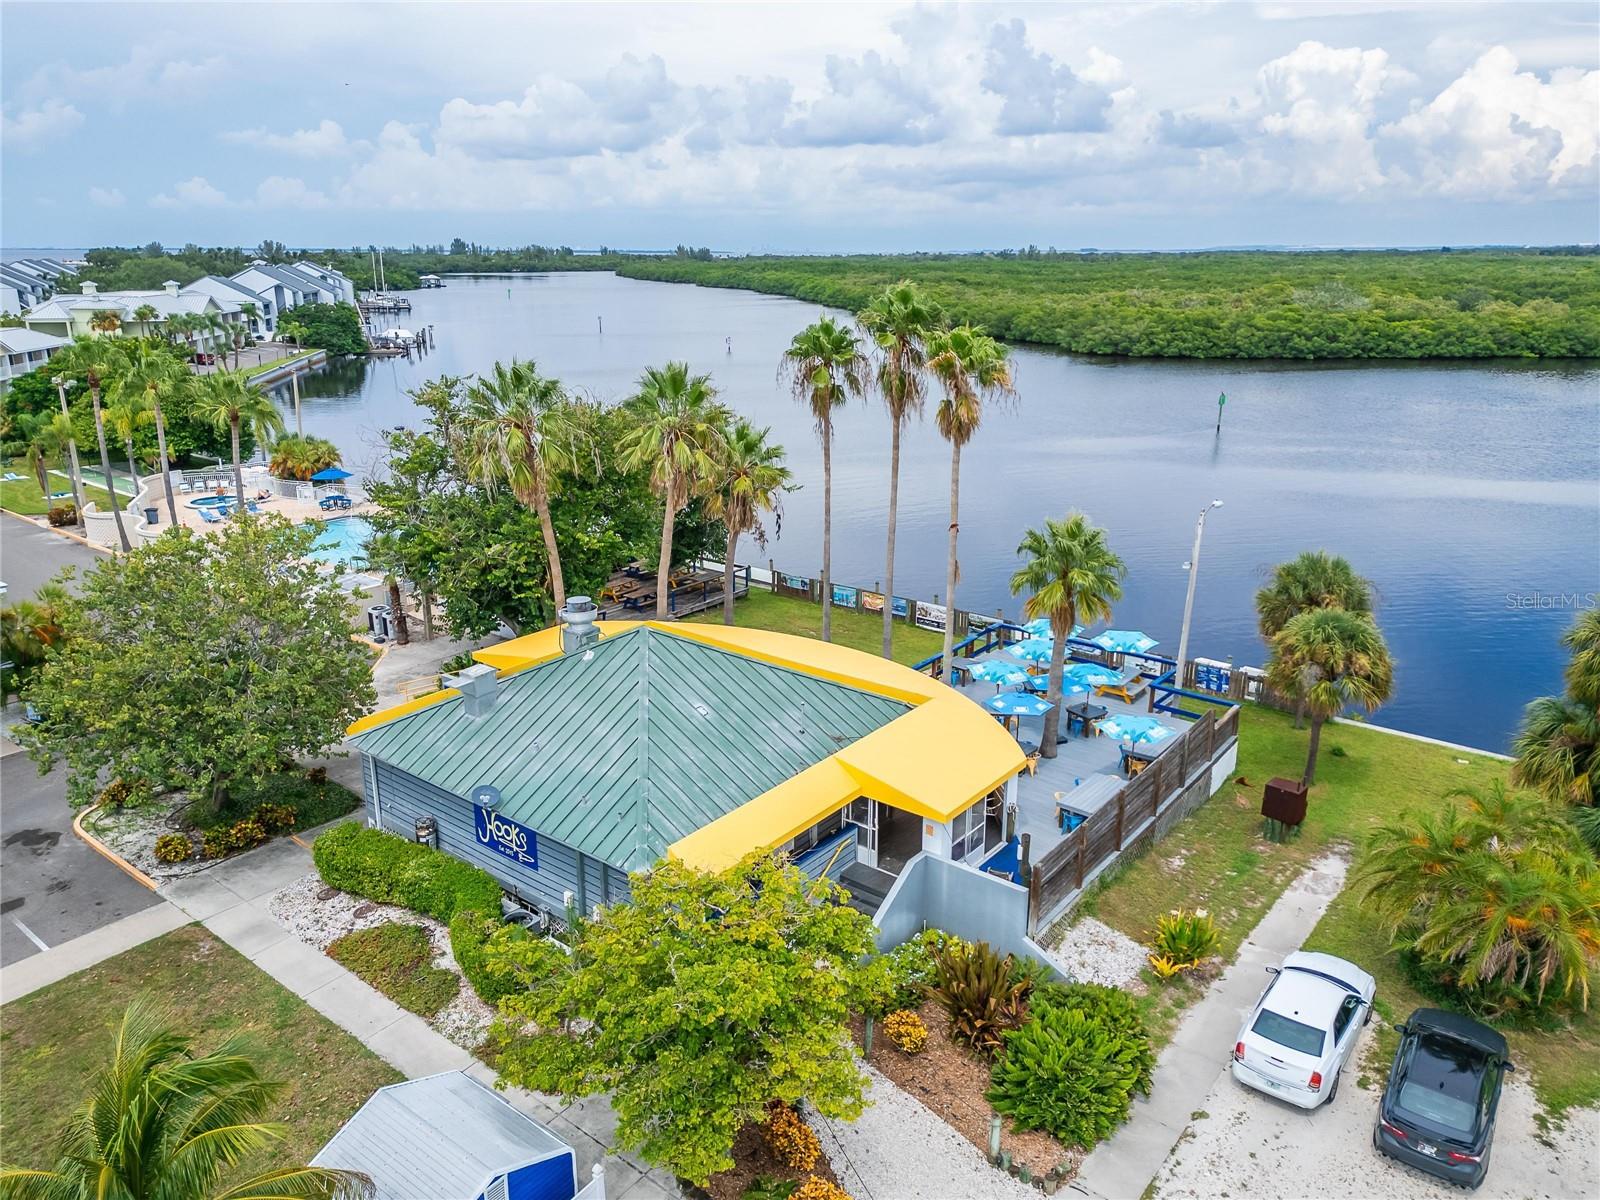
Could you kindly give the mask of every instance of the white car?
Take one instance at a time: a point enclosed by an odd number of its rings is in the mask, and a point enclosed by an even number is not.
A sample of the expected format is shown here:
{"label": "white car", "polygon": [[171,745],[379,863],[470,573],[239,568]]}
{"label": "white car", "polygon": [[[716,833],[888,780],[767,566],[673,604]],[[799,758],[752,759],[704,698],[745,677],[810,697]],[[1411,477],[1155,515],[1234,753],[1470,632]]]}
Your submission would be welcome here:
{"label": "white car", "polygon": [[1302,1108],[1313,1108],[1335,1098],[1340,1073],[1350,1058],[1362,1026],[1371,1019],[1376,982],[1370,974],[1351,963],[1329,954],[1295,951],[1278,968],[1266,968],[1273,977],[1241,1026],[1232,1055],[1232,1073],[1239,1082]]}

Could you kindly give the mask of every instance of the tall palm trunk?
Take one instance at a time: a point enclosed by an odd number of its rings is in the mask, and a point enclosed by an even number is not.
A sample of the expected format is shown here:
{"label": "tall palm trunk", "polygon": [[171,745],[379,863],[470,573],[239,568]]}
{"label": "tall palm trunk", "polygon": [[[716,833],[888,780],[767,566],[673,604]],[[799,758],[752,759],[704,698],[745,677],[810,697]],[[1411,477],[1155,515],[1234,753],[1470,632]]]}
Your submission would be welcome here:
{"label": "tall palm trunk", "polygon": [[117,502],[104,427],[99,382],[97,378],[91,380],[91,395],[94,421],[97,435],[99,454],[104,477],[110,496],[110,508],[113,515],[121,548],[125,552],[131,551],[131,546],[122,517],[121,509]]}
{"label": "tall palm trunk", "polygon": [[395,640],[398,645],[408,645],[410,640],[409,636],[408,619],[405,612],[398,578],[391,574],[387,577],[387,583],[389,602],[395,634]]}
{"label": "tall palm trunk", "polygon": [[948,555],[945,603],[946,613],[941,665],[947,680],[953,655],[955,616],[954,604],[958,577],[957,544],[958,538],[960,445],[953,442],[952,449],[950,495],[950,519],[948,533]]}
{"label": "tall palm trunk", "polygon": [[734,625],[734,586],[736,545],[739,535],[735,523],[730,522],[727,527],[727,539],[724,560],[724,575],[723,616],[724,624],[728,626]]}
{"label": "tall palm trunk", "polygon": [[177,516],[168,455],[166,446],[164,413],[153,391],[150,395],[156,428],[158,447],[158,453],[170,522],[175,526],[179,523]]}
{"label": "tall palm trunk", "polygon": [[660,556],[658,561],[656,607],[656,620],[666,620],[669,614],[670,576],[673,537],[676,511],[675,496],[669,493],[665,506],[662,531]]}
{"label": "tall palm trunk", "polygon": [[894,577],[896,540],[899,461],[900,463],[902,421],[892,418],[891,464],[887,527],[887,544],[884,589],[882,656],[887,659],[892,658]]}
{"label": "tall palm trunk", "polygon": [[[1063,702],[1062,687],[1067,636],[1059,635],[1054,637],[1047,677],[1047,700],[1052,706],[1044,716],[1041,755],[1046,758],[1057,757]],[[1067,617],[1066,630],[1069,634],[1075,622],[1075,611]]]}
{"label": "tall palm trunk", "polygon": [[831,419],[824,419],[821,428],[821,440],[824,482],[823,539],[821,574],[821,640],[825,642],[831,641],[832,584],[831,579]]}
{"label": "tall palm trunk", "polygon": [[142,484],[136,468],[133,442],[131,436],[124,441],[124,447],[133,484],[133,494],[130,498],[127,505],[128,510],[132,511],[135,507]]}
{"label": "tall palm trunk", "polygon": [[240,418],[236,413],[230,420],[230,432],[233,470],[238,507],[243,508],[245,503],[242,479]]}
{"label": "tall palm trunk", "polygon": [[536,499],[536,506],[547,556],[550,581],[555,604],[558,610],[566,605],[566,596],[563,571],[547,495],[541,490]]}
{"label": "tall palm trunk", "polygon": [[[75,505],[77,512],[77,524],[80,531],[87,531],[84,515],[84,488],[77,445],[74,437],[68,436],[68,445],[71,479]],[[57,388],[62,413],[70,425],[71,418],[64,385]],[[48,495],[48,487],[41,489]]]}
{"label": "tall palm trunk", "polygon": [[1313,711],[1311,718],[1307,760],[1303,778],[1304,785],[1308,788],[1314,784],[1316,768],[1322,730],[1325,718]]}

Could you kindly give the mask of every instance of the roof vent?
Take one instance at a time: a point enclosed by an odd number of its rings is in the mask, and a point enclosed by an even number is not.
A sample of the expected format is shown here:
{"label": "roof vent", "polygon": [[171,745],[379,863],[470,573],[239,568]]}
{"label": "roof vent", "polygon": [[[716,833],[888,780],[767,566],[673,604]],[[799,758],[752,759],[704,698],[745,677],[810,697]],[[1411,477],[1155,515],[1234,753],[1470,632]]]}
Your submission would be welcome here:
{"label": "roof vent", "polygon": [[567,604],[557,613],[562,623],[561,640],[563,655],[587,651],[598,643],[600,634],[594,623],[598,617],[598,609],[590,597],[582,595],[569,596]]}
{"label": "roof vent", "polygon": [[495,668],[484,664],[474,664],[448,679],[448,683],[458,691],[462,697],[464,713],[471,719],[480,719],[488,715],[494,708],[498,697],[498,674]]}
{"label": "roof vent", "polygon": [[88,296],[93,296],[98,294],[98,284],[93,281],[84,281],[81,286],[82,294]]}
{"label": "roof vent", "polygon": [[181,285],[175,280],[169,280],[163,282],[162,286],[168,295],[175,296],[179,295]]}

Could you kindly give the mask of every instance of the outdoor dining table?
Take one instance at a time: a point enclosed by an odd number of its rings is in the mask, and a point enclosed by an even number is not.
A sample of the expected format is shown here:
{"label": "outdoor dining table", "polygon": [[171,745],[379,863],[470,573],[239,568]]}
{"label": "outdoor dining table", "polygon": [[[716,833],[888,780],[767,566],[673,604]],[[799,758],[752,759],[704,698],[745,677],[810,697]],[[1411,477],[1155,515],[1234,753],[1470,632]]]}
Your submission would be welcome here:
{"label": "outdoor dining table", "polygon": [[952,657],[951,665],[952,682],[958,684],[971,683],[971,670],[980,660],[969,657]]}
{"label": "outdoor dining table", "polygon": [[1153,763],[1168,746],[1175,743],[1176,738],[1161,742],[1136,745],[1126,744],[1121,748],[1120,768],[1130,779]]}
{"label": "outdoor dining table", "polygon": [[1084,702],[1064,708],[1069,733],[1075,724],[1081,727],[1085,737],[1092,736],[1092,724],[1108,716],[1108,709],[1103,706],[1095,705]]}

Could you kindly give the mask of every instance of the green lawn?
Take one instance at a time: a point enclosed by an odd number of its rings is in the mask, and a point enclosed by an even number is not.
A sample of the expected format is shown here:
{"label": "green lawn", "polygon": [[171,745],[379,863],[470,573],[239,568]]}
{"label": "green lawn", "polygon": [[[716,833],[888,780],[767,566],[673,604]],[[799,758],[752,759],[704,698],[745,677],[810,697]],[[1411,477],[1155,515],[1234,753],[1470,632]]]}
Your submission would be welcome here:
{"label": "green lawn", "polygon": [[[1506,775],[1507,763],[1352,726],[1329,726],[1324,734],[1318,772],[1301,836],[1279,845],[1261,837],[1261,786],[1273,776],[1297,777],[1303,767],[1307,732],[1293,729],[1290,715],[1248,705],[1242,714],[1239,761],[1235,780],[1143,855],[1102,879],[1077,909],[1147,944],[1157,917],[1177,905],[1207,909],[1218,922],[1224,957],[1231,960],[1245,937],[1306,864],[1335,845],[1357,852],[1368,829],[1403,809],[1437,807],[1452,787],[1482,787]],[[1559,1023],[1548,1031],[1507,1030],[1515,1055],[1530,1068],[1542,1101],[1553,1109],[1600,1098],[1600,1015],[1592,1013],[1570,1026]],[[1423,1001],[1404,982],[1386,938],[1361,912],[1348,888],[1334,903],[1306,945],[1341,955],[1371,971],[1378,980],[1381,1013],[1398,1021]],[[1157,984],[1153,977],[1146,1009],[1158,1037],[1164,1041],[1187,1006],[1205,992],[1199,983]]]}
{"label": "green lawn", "polygon": [[289,1126],[285,1143],[253,1166],[307,1161],[376,1088],[399,1080],[400,1075],[362,1045],[201,927],[191,924],[0,1008],[0,1112],[4,1113],[3,1141],[7,1165],[48,1166],[61,1125],[82,1100],[90,1073],[103,1060],[110,1035],[125,1005],[138,995],[158,1000],[203,1053],[234,1033],[246,1036],[250,1056],[265,1075],[286,1085],[272,1116]]}
{"label": "green lawn", "polygon": [[303,356],[308,351],[297,351],[274,359],[266,360],[257,366],[247,367],[247,373],[251,378],[273,370],[286,363]]}
{"label": "green lawn", "polygon": [[[820,606],[803,599],[752,589],[746,596],[736,601],[734,622],[739,626],[765,629],[812,638],[820,637]],[[877,655],[882,645],[882,615],[834,607],[832,619],[832,642]],[[909,665],[938,653],[942,648],[942,634],[898,621],[895,626],[893,649],[895,660]],[[685,619],[692,622],[721,623],[721,607]]]}
{"label": "green lawn", "polygon": [[[0,482],[0,507],[24,515],[36,516],[45,514],[50,505],[69,502],[69,499],[48,501],[31,474],[16,466],[6,468],[15,473],[27,475],[23,480]],[[85,500],[106,511],[109,504],[109,495],[104,489],[85,484]],[[71,491],[70,482],[65,478],[52,475],[50,479],[53,490]]]}

